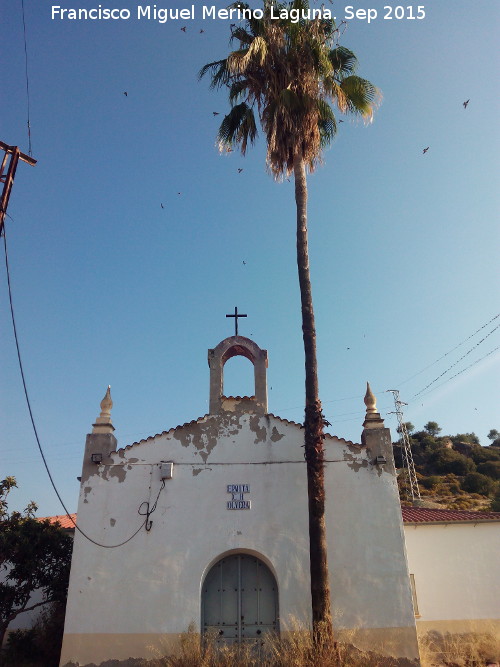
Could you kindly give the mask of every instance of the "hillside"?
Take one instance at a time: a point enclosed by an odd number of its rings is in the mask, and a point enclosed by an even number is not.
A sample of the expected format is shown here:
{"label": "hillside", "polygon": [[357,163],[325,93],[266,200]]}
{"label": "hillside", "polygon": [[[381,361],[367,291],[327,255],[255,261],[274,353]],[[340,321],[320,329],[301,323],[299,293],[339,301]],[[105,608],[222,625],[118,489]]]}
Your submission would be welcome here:
{"label": "hillside", "polygon": [[[500,434],[494,428],[490,432],[491,445],[483,447],[474,433],[440,436],[441,429],[436,422],[428,422],[421,431],[416,431],[411,423],[407,422],[405,426],[408,433],[419,486],[422,504],[427,507],[457,509],[479,511],[500,511]],[[406,470],[402,469],[402,439],[393,444],[396,466],[400,471],[398,480],[402,506],[411,504]]]}

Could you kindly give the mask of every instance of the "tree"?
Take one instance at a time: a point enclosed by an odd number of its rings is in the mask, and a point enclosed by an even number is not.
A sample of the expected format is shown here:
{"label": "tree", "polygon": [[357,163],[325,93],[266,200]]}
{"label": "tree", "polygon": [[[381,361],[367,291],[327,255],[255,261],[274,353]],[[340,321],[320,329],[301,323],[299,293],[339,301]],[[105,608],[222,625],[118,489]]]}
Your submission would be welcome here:
{"label": "tree", "polygon": [[474,461],[477,465],[489,461],[500,461],[500,452],[495,448],[490,446],[486,447],[483,447],[479,445],[475,445],[471,447],[470,456]]}
{"label": "tree", "polygon": [[495,480],[500,480],[500,460],[495,461],[491,460],[479,464],[476,471]]}
{"label": "tree", "polygon": [[[405,427],[408,434],[412,433],[415,429],[415,427],[412,423],[408,421],[409,422],[404,422]],[[401,434],[402,433],[402,429],[399,425],[397,428],[397,432]]]}
{"label": "tree", "polygon": [[491,503],[490,507],[490,511],[496,512],[500,512],[500,488],[495,494]]}
{"label": "tree", "polygon": [[437,423],[438,422],[433,421],[429,421],[425,426],[424,424],[424,428],[426,432],[433,437],[437,437],[438,435],[441,431],[442,430]]}
{"label": "tree", "polygon": [[453,450],[444,448],[434,451],[430,456],[428,462],[430,468],[432,472],[436,472],[442,474],[452,473],[459,476],[464,476],[471,472],[475,471],[475,464],[471,459]]}
{"label": "tree", "polygon": [[500,432],[496,429],[491,429],[486,437],[491,440],[490,446],[496,447],[500,447]]}
{"label": "tree", "polygon": [[476,493],[487,496],[491,493],[495,486],[494,481],[489,477],[478,472],[470,472],[465,476],[461,485],[464,490],[470,493]]}
{"label": "tree", "polygon": [[[51,524],[49,520],[37,520],[34,516],[37,506],[31,501],[23,513],[14,511],[9,514],[7,499],[9,493],[17,484],[14,477],[8,477],[0,482],[0,571],[2,575],[0,583],[0,646],[8,626],[20,613],[31,610],[51,602],[66,600],[72,549],[72,539],[56,524]],[[33,602],[30,596],[36,590],[40,591],[42,596],[41,601]]]}
{"label": "tree", "polygon": [[458,434],[454,435],[456,436],[451,436],[451,441],[452,439],[453,444],[466,443],[464,444],[481,445],[478,436],[473,432],[470,433]]}
{"label": "tree", "polygon": [[[288,4],[280,4],[272,0],[264,0],[262,18],[255,18],[248,5],[238,1],[232,7],[241,11],[246,23],[232,28],[231,43],[238,41],[240,46],[224,59],[207,64],[200,70],[199,79],[210,73],[212,88],[228,88],[231,109],[222,122],[218,132],[219,150],[226,151],[238,147],[244,156],[249,145],[257,139],[257,115],[267,141],[266,165],[277,181],[294,174],[296,210],[297,261],[301,301],[302,327],[305,356],[305,406],[304,429],[305,453],[308,483],[311,590],[314,634],[317,638],[321,626],[331,633],[330,597],[326,547],[324,473],[324,418],[319,397],[316,348],[316,336],[309,267],[307,211],[307,186],[306,171],[313,172],[321,159],[322,151],[333,139],[337,130],[335,114],[330,104],[335,104],[341,113],[356,114],[371,119],[379,91],[371,83],[355,75],[358,60],[351,51],[337,44],[339,33],[333,21],[324,18],[304,19],[309,9],[307,0],[295,0]],[[300,19],[293,21],[294,12]]]}

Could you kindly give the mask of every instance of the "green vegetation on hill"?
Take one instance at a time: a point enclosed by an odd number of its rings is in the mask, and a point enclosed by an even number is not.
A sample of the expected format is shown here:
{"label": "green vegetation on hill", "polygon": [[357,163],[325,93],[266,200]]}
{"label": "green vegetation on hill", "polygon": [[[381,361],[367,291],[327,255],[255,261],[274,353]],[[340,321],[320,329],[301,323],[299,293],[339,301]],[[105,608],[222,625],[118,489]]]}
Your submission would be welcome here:
{"label": "green vegetation on hill", "polygon": [[[436,422],[429,421],[420,432],[410,422],[406,423],[421,496],[424,506],[453,509],[488,511],[500,511],[500,433],[495,429],[490,430],[488,437],[492,442],[490,446],[483,447],[475,433],[467,433],[452,435],[440,435],[442,430]],[[398,480],[402,504],[409,504],[407,496],[408,485],[406,475],[401,471]],[[401,439],[393,444],[396,467],[400,470],[403,465]]]}

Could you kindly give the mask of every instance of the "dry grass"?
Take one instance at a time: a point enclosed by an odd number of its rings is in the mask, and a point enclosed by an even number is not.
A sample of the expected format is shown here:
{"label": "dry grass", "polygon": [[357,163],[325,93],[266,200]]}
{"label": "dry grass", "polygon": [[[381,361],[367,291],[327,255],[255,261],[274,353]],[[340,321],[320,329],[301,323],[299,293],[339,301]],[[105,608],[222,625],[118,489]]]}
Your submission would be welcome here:
{"label": "dry grass", "polygon": [[182,635],[179,649],[176,655],[164,655],[143,663],[145,667],[416,667],[416,662],[404,659],[396,659],[378,655],[372,652],[364,652],[347,643],[335,642],[333,651],[327,647],[326,641],[319,641],[318,645],[314,645],[311,633],[296,627],[281,637],[267,634],[265,640],[239,645],[218,644],[215,637],[210,637],[201,645],[198,633],[191,629]]}
{"label": "dry grass", "polygon": [[[370,652],[361,651],[347,641],[334,643],[334,650],[327,649],[326,641],[320,641],[318,645],[314,645],[311,632],[301,628],[298,622],[293,622],[290,630],[281,637],[269,634],[262,640],[241,645],[229,645],[217,642],[217,635],[209,636],[201,643],[199,634],[193,627],[181,635],[179,648],[176,654],[169,654],[165,651],[159,652],[157,658],[143,662],[143,667],[416,667],[418,663],[404,658],[396,659]],[[483,667],[500,665],[500,643],[493,633],[482,633],[442,634],[432,631],[419,638],[419,644],[422,667]]]}
{"label": "dry grass", "polygon": [[441,634],[437,632],[428,632],[419,641],[422,667],[484,667],[488,665],[500,664],[500,644],[493,634],[487,633],[471,633],[453,634],[449,633]]}

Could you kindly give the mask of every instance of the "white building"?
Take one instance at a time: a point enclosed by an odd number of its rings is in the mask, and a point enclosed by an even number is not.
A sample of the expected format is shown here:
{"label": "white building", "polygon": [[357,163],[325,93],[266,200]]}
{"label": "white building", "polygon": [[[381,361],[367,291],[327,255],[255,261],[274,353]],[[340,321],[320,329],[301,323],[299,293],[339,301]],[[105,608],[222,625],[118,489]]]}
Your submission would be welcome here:
{"label": "white building", "polygon": [[500,637],[500,512],[476,512],[441,509],[403,508],[406,544],[410,572],[415,594],[415,610],[419,635],[431,630],[444,633],[485,632]]}
{"label": "white building", "polygon": [[[119,449],[110,419],[111,401],[109,391],[101,404],[102,412],[86,442],[78,510],[78,526],[93,542],[76,532],[61,663],[100,664],[106,660],[151,657],[151,647],[174,645],[191,624],[201,632],[214,629],[222,642],[261,638],[269,630],[285,632],[295,620],[308,628],[311,618],[306,471],[301,426],[270,414],[267,407],[267,352],[245,337],[237,336],[227,338],[209,352],[210,382],[210,412],[204,417]],[[326,435],[326,519],[332,606],[337,637],[346,629],[359,647],[418,660],[417,637],[390,434],[377,412],[374,397],[368,389],[365,400],[367,411],[360,444]],[[223,368],[229,357],[244,355],[254,366],[255,394],[250,397],[224,397]]]}

